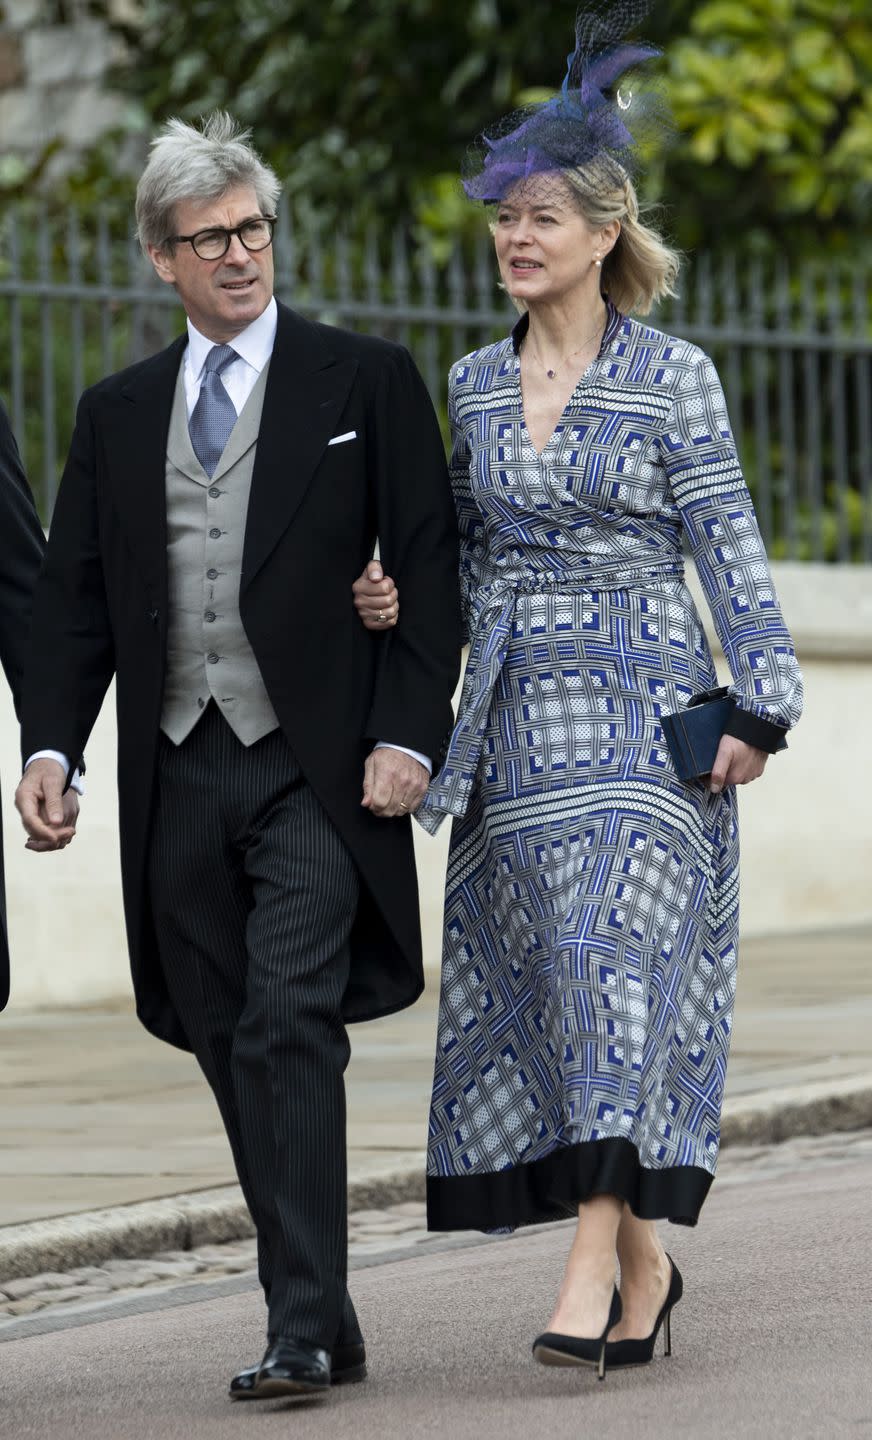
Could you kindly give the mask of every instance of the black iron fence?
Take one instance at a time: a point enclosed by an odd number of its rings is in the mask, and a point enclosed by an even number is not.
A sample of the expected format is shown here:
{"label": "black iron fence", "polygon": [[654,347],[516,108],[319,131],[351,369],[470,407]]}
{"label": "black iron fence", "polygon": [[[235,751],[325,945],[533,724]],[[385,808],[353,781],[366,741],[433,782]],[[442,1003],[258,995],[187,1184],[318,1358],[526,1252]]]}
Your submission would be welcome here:
{"label": "black iron fence", "polygon": [[[868,270],[823,260],[791,268],[783,260],[698,256],[686,266],[680,299],[650,319],[702,345],[713,356],[723,379],[739,450],[772,556],[872,564],[872,289]],[[44,515],[50,514],[78,397],[87,384],[164,346],[179,330],[183,319],[173,291],[156,280],[130,236],[129,216],[107,212],[87,215],[72,209],[62,221],[20,209],[6,214],[0,244],[0,384]],[[277,294],[301,311],[329,322],[388,335],[409,346],[443,415],[445,375],[451,360],[505,333],[515,313],[500,291],[488,235],[435,253],[431,242],[373,229],[322,232],[284,205],[276,234]]]}

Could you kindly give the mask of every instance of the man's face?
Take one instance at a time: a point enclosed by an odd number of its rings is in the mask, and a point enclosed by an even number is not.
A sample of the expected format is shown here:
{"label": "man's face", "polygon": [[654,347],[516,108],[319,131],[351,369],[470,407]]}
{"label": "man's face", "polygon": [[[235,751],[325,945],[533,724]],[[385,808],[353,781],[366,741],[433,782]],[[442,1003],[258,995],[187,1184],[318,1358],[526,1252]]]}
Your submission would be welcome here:
{"label": "man's face", "polygon": [[[175,250],[148,245],[149,256],[160,279],[175,286],[189,318],[200,332],[215,343],[226,343],[248,326],[264,311],[273,294],[274,271],[272,246],[257,252],[246,251],[238,236],[234,236],[225,255],[215,260],[203,260],[189,243],[176,243]],[[229,190],[219,199],[205,202],[185,201],[177,203],[175,216],[176,234],[189,236],[214,228],[232,229],[262,215],[253,186],[240,186]]]}

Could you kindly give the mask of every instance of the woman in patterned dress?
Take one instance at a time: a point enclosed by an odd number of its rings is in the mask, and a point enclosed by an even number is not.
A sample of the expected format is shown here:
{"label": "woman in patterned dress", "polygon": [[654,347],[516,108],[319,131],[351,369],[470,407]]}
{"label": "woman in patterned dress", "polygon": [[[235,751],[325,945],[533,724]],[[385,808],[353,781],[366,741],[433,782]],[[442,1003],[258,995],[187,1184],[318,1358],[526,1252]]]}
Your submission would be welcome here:
{"label": "woman in patterned dress", "polygon": [[[461,536],[461,583],[470,650],[458,719],[445,760],[417,816],[432,833],[447,813],[454,816],[447,880],[440,1014],[428,1153],[428,1216],[430,1228],[500,1230],[575,1213],[578,1223],[553,1315],[533,1351],[544,1363],[639,1363],[651,1359],[658,1328],[680,1296],[682,1280],[660,1243],[656,1219],[694,1226],[714,1174],[736,978],[738,867],[736,786],[755,780],[801,712],[801,679],[731,435],[721,384],[710,359],[694,345],[632,319],[673,288],[679,259],[640,218],[634,186],[624,167],[595,154],[577,166],[530,166],[500,191],[493,230],[501,281],[523,314],[509,337],[458,360],[450,374],[451,475]],[[733,678],[734,710],[708,781],[678,781],[659,720],[718,682],[703,628],[684,579],[684,545],[690,547]],[[394,582],[363,578],[355,584],[357,610],[372,629],[397,623]]]}

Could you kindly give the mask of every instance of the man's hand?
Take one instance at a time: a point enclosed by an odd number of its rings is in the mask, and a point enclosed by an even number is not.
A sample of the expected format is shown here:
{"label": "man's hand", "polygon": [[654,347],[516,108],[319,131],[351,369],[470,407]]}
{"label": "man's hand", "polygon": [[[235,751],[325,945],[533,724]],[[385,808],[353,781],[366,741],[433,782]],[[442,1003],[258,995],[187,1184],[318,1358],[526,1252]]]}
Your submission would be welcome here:
{"label": "man's hand", "polygon": [[381,747],[372,751],[366,761],[365,767],[362,805],[376,816],[386,818],[406,815],[415,810],[424,798],[430,778],[426,768],[409,755],[389,747]]}
{"label": "man's hand", "polygon": [[757,779],[762,774],[769,756],[767,752],[760,750],[733,736],[725,735],[721,739],[713,768],[709,780],[708,789],[717,795],[726,785],[742,785]]}
{"label": "man's hand", "polygon": [[39,852],[63,849],[74,838],[79,807],[77,794],[69,789],[65,794],[66,772],[56,760],[38,759],[29,766],[16,791],[15,802],[28,836],[26,848]]}
{"label": "man's hand", "polygon": [[397,622],[399,611],[399,601],[398,592],[392,579],[385,576],[379,562],[372,560],[353,585],[354,605],[362,622],[367,629],[376,630],[392,628]]}

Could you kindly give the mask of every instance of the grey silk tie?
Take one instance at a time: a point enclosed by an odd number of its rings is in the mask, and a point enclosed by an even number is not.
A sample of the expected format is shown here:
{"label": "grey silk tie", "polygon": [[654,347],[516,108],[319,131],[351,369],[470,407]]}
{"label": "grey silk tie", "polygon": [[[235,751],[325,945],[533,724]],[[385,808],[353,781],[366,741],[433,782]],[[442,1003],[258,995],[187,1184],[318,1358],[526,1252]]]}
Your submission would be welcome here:
{"label": "grey silk tie", "polygon": [[207,354],[199,396],[189,419],[189,433],[194,450],[206,474],[211,478],[223,452],[237,419],[237,413],[220,378],[222,372],[238,355],[230,345],[215,345]]}

